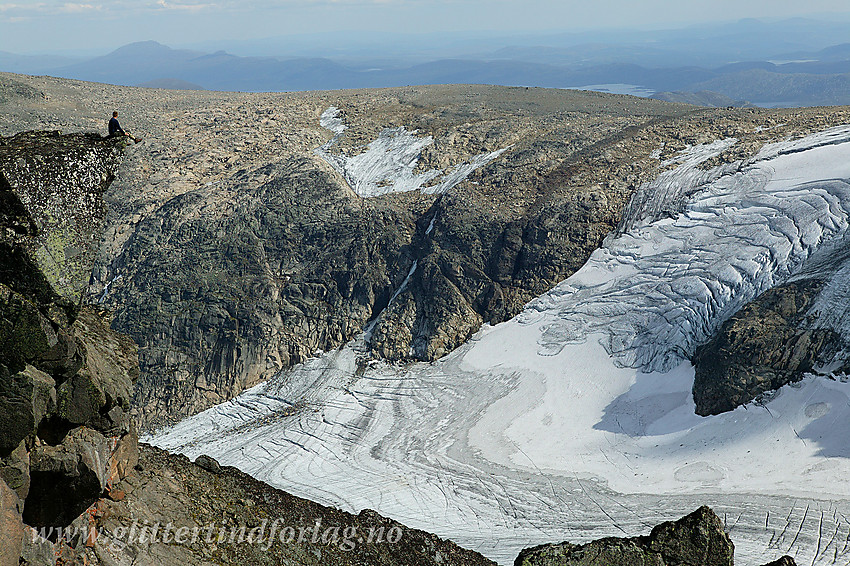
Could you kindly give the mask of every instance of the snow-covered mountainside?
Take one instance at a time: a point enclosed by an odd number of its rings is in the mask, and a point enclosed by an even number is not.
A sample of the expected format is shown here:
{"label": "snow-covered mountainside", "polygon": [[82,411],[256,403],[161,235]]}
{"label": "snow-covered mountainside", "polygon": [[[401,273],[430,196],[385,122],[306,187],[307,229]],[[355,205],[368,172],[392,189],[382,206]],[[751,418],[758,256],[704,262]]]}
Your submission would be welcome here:
{"label": "snow-covered mountainside", "polygon": [[[637,191],[618,234],[610,236],[580,270],[505,323],[485,327],[466,344],[438,362],[401,367],[373,359],[359,372],[357,359],[365,355],[366,334],[339,350],[309,360],[240,396],[151,437],[153,444],[192,456],[205,453],[265,481],[352,510],[370,507],[419,528],[426,528],[508,565],[528,542],[570,539],[580,541],[618,532],[631,533],[661,519],[673,518],[697,503],[709,503],[724,517],[736,543],[738,564],[748,564],[795,552],[800,563],[825,564],[850,558],[846,541],[850,533],[850,444],[850,386],[841,378],[811,375],[773,395],[719,416],[694,415],[692,355],[731,315],[766,290],[815,270],[828,280],[809,313],[844,340],[850,337],[843,303],[850,196],[850,127],[843,126],[793,141],[771,144],[746,161],[707,166],[714,155],[735,145],[733,138],[693,148],[682,155],[678,165]],[[845,361],[842,347],[832,352],[833,369]]]}

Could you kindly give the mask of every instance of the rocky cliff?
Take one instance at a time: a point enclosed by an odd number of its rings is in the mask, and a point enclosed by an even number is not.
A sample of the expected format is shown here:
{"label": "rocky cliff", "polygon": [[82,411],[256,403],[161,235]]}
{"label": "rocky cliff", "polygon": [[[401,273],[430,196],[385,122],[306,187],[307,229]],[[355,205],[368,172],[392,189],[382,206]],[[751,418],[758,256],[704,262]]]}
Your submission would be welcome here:
{"label": "rocky cliff", "polygon": [[0,489],[3,501],[3,564],[17,563],[17,556],[53,555],[48,543],[31,535],[27,528],[65,527],[131,471],[137,459],[137,437],[129,416],[133,383],[138,376],[137,347],[130,339],[111,330],[108,313],[79,304],[101,233],[100,227],[105,211],[102,198],[121,153],[120,142],[87,135],[61,135],[55,132],[23,134],[0,141],[0,256]]}
{"label": "rocky cliff", "polygon": [[845,348],[846,340],[840,333],[830,327],[818,327],[814,324],[813,305],[820,295],[825,285],[825,281],[808,279],[795,281],[769,290],[727,320],[712,340],[698,350],[694,359],[696,369],[693,393],[697,413],[702,415],[717,414],[750,402],[769,392],[773,392],[790,383],[798,381],[807,373],[815,372],[833,359],[836,354]]}

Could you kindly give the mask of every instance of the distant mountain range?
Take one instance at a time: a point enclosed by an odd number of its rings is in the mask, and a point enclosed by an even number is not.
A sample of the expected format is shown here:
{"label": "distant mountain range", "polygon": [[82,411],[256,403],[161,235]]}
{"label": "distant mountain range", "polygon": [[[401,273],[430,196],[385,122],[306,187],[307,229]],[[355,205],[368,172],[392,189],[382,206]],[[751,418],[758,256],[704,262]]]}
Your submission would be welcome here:
{"label": "distant mountain range", "polygon": [[[392,36],[373,38],[373,45],[361,38],[346,51],[330,42],[324,49],[340,56],[313,56],[322,51],[305,40],[300,48],[290,46],[289,53],[305,53],[310,56],[240,56],[221,50],[212,52],[196,49],[176,49],[151,41],[130,44],[100,57],[81,59],[45,56],[24,56],[0,52],[0,70],[29,74],[41,74],[113,84],[160,88],[241,91],[292,91],[462,83],[559,88],[589,87],[601,90],[627,91],[658,98],[707,105],[801,106],[850,104],[850,43],[822,45],[826,41],[850,37],[850,23],[827,23],[796,19],[770,24],[753,20],[744,20],[728,26],[709,26],[664,32],[606,32],[595,35],[557,35],[540,39],[548,45],[533,45],[530,38],[510,37],[501,39],[517,44],[498,47],[493,38],[463,42],[454,37],[455,57],[449,48],[412,47],[426,42],[417,37],[394,53],[384,42],[401,40]],[[268,40],[265,47],[272,50],[276,44]]]}

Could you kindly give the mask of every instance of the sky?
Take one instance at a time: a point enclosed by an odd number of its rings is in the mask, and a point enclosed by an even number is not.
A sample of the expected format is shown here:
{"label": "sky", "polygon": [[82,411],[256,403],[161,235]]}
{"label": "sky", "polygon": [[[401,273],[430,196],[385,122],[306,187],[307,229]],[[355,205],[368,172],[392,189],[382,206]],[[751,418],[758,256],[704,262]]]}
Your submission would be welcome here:
{"label": "sky", "polygon": [[118,0],[69,2],[62,0],[0,0],[0,50],[23,54],[54,52],[69,50],[81,53],[110,50],[134,41],[155,40],[175,47],[217,40],[239,40],[313,33],[342,31],[420,33],[494,30],[520,32],[570,31],[625,27],[664,28],[711,21],[732,21],[744,18],[782,18],[796,16],[828,16],[850,12],[847,0],[713,0],[709,2],[693,2],[686,0],[172,0]]}

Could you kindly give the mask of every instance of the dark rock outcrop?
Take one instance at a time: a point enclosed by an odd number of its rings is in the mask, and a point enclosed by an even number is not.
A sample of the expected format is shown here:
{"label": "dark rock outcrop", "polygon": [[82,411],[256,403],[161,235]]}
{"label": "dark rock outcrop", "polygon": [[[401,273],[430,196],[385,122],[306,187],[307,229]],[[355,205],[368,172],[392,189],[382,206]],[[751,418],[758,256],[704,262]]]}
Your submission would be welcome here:
{"label": "dark rock outcrop", "polygon": [[795,560],[791,557],[786,555],[774,561],[764,565],[765,566],[796,566]]}
{"label": "dark rock outcrop", "polygon": [[567,542],[540,546],[523,550],[515,561],[515,566],[733,566],[734,546],[723,528],[722,522],[708,507],[704,506],[694,512],[674,522],[665,522],[655,527],[648,536],[629,538],[605,538],[582,545],[575,545]]}
{"label": "dark rock outcrop", "polygon": [[809,308],[824,286],[823,280],[807,279],[786,284],[768,290],[726,321],[710,341],[698,349],[693,359],[695,374],[693,393],[697,413],[703,416],[722,413],[754,400],[760,395],[801,379],[804,373],[811,372],[817,363],[828,360],[842,344],[841,336],[828,328],[811,328],[807,322]]}
{"label": "dark rock outcrop", "polygon": [[[129,414],[133,385],[139,375],[138,362],[138,349],[135,343],[127,337],[109,329],[109,314],[87,307],[81,309],[69,332],[69,343],[77,342],[72,359],[81,353],[82,363],[76,372],[59,386],[57,415],[68,422],[77,425],[86,425],[107,433],[123,433],[129,431]],[[64,350],[66,356],[72,351]]]}
{"label": "dark rock outcrop", "polygon": [[[140,343],[143,374],[134,403],[146,413],[178,415],[189,410],[222,402],[259,381],[269,369],[290,366],[309,357],[317,350],[341,344],[360,330],[375,313],[375,303],[387,302],[395,284],[391,274],[403,272],[404,247],[411,237],[412,214],[349,196],[324,173],[303,159],[270,166],[234,182],[233,200],[222,204],[227,210],[216,210],[212,203],[202,217],[188,211],[219,199],[213,186],[174,199],[156,215],[142,222],[119,259],[121,302],[114,325]],[[269,180],[254,187],[248,180],[260,175]]]}
{"label": "dark rock outcrop", "polygon": [[[15,205],[3,225],[12,225],[12,231],[17,235],[25,227],[32,259],[57,293],[74,303],[79,301],[88,284],[106,213],[102,195],[113,179],[121,153],[121,143],[115,140],[103,140],[99,134],[74,134],[62,135],[58,132],[30,132],[3,139],[0,145],[0,171],[6,180],[0,182],[1,201],[19,200],[25,207]],[[7,271],[10,266],[4,266],[5,274],[15,276]],[[11,189],[15,197],[7,194]]]}
{"label": "dark rock outcrop", "polygon": [[0,456],[6,456],[28,437],[35,434],[43,418],[56,409],[56,395],[55,382],[51,377],[32,366],[26,365],[24,369],[13,374],[7,370],[5,375],[0,375]]}
{"label": "dark rock outcrop", "polygon": [[10,488],[14,490],[22,501],[26,499],[30,486],[30,456],[27,445],[26,440],[22,440],[20,444],[8,455],[0,459],[0,477]]}

